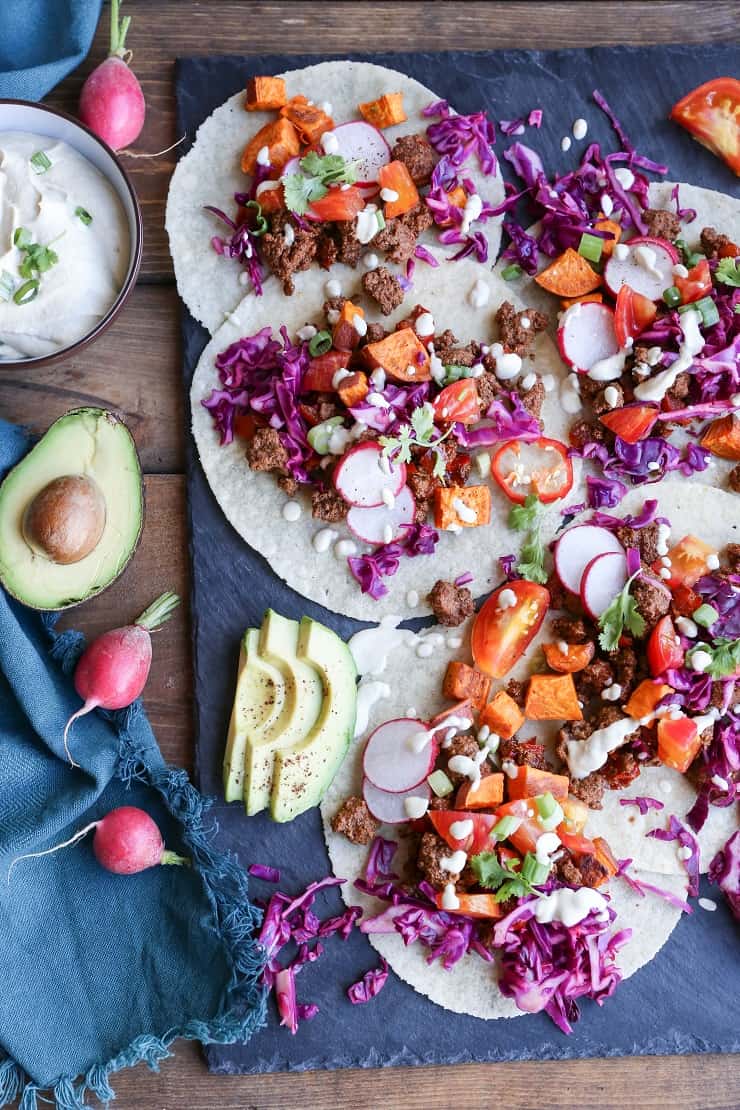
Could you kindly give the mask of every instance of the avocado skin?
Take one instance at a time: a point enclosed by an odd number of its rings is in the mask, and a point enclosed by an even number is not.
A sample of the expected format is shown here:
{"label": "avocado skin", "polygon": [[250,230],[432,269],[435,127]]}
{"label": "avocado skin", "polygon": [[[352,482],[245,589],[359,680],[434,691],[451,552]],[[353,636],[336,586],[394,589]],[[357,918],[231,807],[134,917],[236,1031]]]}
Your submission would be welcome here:
{"label": "avocado skin", "polygon": [[[44,611],[60,611],[77,605],[101,593],[123,573],[138,548],[144,526],[145,502],[140,460],[132,434],[121,415],[115,411],[94,407],[84,407],[69,411],[55,421],[31,450],[7,474],[0,485],[0,582],[8,593],[27,607]],[[122,464],[127,462],[132,470],[127,480],[135,489],[131,513],[133,530],[129,529],[119,555],[111,569],[100,577],[87,578],[88,566],[79,574],[87,560],[67,565],[49,563],[31,552],[22,536],[22,511],[18,517],[14,514],[9,495],[29,471],[32,476],[40,458],[44,460],[61,434],[79,424],[82,433],[90,421],[103,422],[106,430],[113,429],[119,438]],[[17,581],[18,573],[7,562],[9,537],[14,543],[19,536],[28,552],[28,572],[33,575],[32,567],[56,580],[43,597],[32,588],[25,589],[23,583]],[[54,478],[81,471],[79,467],[60,459],[59,465],[52,464],[39,488]],[[117,492],[105,482],[99,482],[104,494]],[[105,540],[105,531],[99,545],[87,558],[92,560]],[[98,475],[94,469],[90,472],[97,481]],[[75,581],[81,581],[83,585],[74,588]],[[25,500],[30,501],[38,489]],[[107,509],[112,507],[106,497]]]}

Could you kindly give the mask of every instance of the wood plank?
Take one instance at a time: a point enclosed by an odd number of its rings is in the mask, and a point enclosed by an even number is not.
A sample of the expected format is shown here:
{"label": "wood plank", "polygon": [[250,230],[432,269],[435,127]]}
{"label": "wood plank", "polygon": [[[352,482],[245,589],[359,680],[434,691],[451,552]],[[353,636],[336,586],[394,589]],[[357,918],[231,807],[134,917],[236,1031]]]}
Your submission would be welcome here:
{"label": "wood plank", "polygon": [[144,470],[148,472],[181,472],[184,467],[184,398],[182,386],[179,323],[179,305],[174,286],[158,287],[138,285],[115,323],[92,345],[70,360],[20,373],[9,371],[0,372],[0,412],[40,434],[57,418],[70,408],[93,405],[116,408],[123,414],[135,438]]}
{"label": "wood plank", "polygon": [[[711,4],[653,2],[646,4],[589,3],[587,11],[581,3],[558,3],[555,19],[552,3],[490,3],[442,4],[381,2],[366,6],[361,18],[348,18],[348,5],[334,2],[309,5],[275,2],[247,3],[237,0],[189,4],[184,18],[182,0],[127,0],[126,10],[133,20],[128,41],[134,53],[133,66],[145,89],[148,111],[145,129],[135,146],[138,151],[160,151],[176,140],[173,88],[174,60],[177,56],[212,54],[246,54],[295,51],[318,54],[413,48],[420,50],[456,49],[561,48],[620,43],[637,45],[680,42],[728,42],[736,36],[737,5],[731,0]],[[157,158],[124,159],[141,201],[145,223],[144,281],[171,280],[172,271],[164,229],[164,210],[167,185],[176,160],[176,151]],[[89,59],[48,98],[50,103],[75,113],[82,80],[107,52],[107,13],[105,9]]]}
{"label": "wood plank", "polygon": [[185,482],[181,476],[148,476],[145,481],[146,513],[144,530],[139,548],[124,574],[106,592],[60,617],[59,629],[76,627],[91,638],[110,628],[126,625],[142,612],[152,600],[167,589],[174,589],[183,599],[183,603],[160,632],[155,635],[152,668],[144,696],[144,703],[165,759],[190,770],[192,765],[192,679],[189,622],[189,573],[185,516]]}

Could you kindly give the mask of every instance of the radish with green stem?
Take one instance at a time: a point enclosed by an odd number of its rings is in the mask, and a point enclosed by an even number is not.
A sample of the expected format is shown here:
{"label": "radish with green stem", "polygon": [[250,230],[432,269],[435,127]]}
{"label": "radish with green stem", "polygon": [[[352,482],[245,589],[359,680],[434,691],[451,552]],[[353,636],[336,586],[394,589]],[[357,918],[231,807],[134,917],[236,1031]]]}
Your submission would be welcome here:
{"label": "radish with green stem", "polygon": [[159,628],[170,616],[179,603],[179,596],[172,592],[164,592],[131,625],[105,632],[87,647],[77,664],[74,677],[75,689],[85,704],[67,720],[63,737],[65,750],[71,766],[79,766],[72,758],[68,744],[68,733],[75,720],[97,708],[112,710],[128,707],[142,693],[149,675],[152,657],[151,633]]}
{"label": "radish with green stem", "polygon": [[46,856],[77,843],[94,828],[93,851],[100,865],[114,874],[127,875],[135,874],[159,865],[171,865],[190,866],[190,860],[166,849],[161,833],[155,821],[144,811],[138,807],[124,806],[112,810],[100,820],[89,823],[68,840],[43,851],[25,854],[13,860],[9,868],[7,879],[9,884],[13,868],[23,860]]}
{"label": "radish with green stem", "polygon": [[132,54],[124,44],[131,21],[130,15],[119,20],[119,0],[111,0],[111,27],[109,56],[86,79],[80,95],[79,114],[81,121],[116,151],[126,147],[137,139],[143,128],[145,116],[145,99],[138,79],[129,67]]}

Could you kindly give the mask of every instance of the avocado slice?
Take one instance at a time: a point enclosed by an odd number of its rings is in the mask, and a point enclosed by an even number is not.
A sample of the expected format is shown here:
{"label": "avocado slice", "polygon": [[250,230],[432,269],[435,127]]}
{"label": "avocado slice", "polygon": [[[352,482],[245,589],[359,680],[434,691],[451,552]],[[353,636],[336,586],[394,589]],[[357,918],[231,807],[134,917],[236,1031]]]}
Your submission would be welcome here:
{"label": "avocado slice", "polygon": [[320,674],[323,687],[323,702],[320,715],[313,728],[303,742],[280,751],[276,754],[271,803],[271,815],[276,821],[285,822],[319,803],[335,776],[346,754],[354,733],[357,703],[356,668],[349,648],[334,632],[318,622],[304,616],[301,622],[297,650],[298,657],[305,660]]}
{"label": "avocado slice", "polygon": [[8,474],[0,486],[0,580],[7,591],[29,607],[54,611],[74,605],[102,591],[122,573],[137,547],[143,523],[143,491],[140,464],[132,437],[126,425],[112,412],[97,408],[74,409],[57,420],[27,455]]}
{"label": "avocado slice", "polygon": [[269,806],[277,751],[294,749],[309,735],[321,712],[323,699],[323,687],[321,679],[315,669],[297,656],[299,624],[268,609],[262,624],[259,640],[259,654],[262,660],[273,667],[280,673],[285,689],[285,696],[280,712],[264,730],[259,730],[247,736],[244,766],[244,801],[247,814],[254,815]]}
{"label": "avocado slice", "polygon": [[240,650],[236,693],[230,722],[223,768],[224,793],[226,802],[243,800],[244,792],[245,754],[248,739],[268,729],[282,711],[286,689],[281,672],[259,656],[260,629],[248,629],[244,635]]}

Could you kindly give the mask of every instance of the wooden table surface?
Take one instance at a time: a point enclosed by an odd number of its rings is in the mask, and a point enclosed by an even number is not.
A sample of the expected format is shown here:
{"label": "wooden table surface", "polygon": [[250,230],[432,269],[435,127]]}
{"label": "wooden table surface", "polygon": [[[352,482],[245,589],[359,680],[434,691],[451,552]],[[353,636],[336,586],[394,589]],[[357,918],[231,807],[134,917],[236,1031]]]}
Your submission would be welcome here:
{"label": "wooden table surface", "polygon": [[[322,52],[345,50],[532,47],[555,48],[624,43],[721,42],[737,38],[737,3],[458,3],[256,3],[233,0],[126,0],[125,12],[134,18],[128,42],[148,103],[147,123],[137,147],[148,152],[163,149],[176,139],[173,76],[176,56],[207,53]],[[185,526],[184,437],[187,418],[181,388],[177,298],[164,228],[164,205],[175,152],[155,159],[126,160],[143,208],[145,229],[144,259],[139,284],[122,315],[97,343],[68,362],[21,375],[0,374],[0,414],[41,431],[64,411],[81,404],[101,404],[121,409],[135,436],[146,475],[147,519],[141,547],[125,575],[98,599],[81,607],[62,621],[92,634],[133,617],[161,590],[171,586],[187,598],[189,585]],[[468,1108],[488,1106],[503,1095],[507,1107],[736,1107],[740,1101],[740,1057],[643,1058],[418,1069],[236,1077],[209,1077],[197,1046],[182,1041],[157,1075],[142,1066],[115,1076],[118,1110],[224,1110],[290,1107],[350,1107]],[[158,641],[145,703],[166,759],[190,768],[192,764],[192,701],[188,611],[185,605]],[[74,113],[82,79],[106,53],[107,9],[88,61],[47,99]]]}

